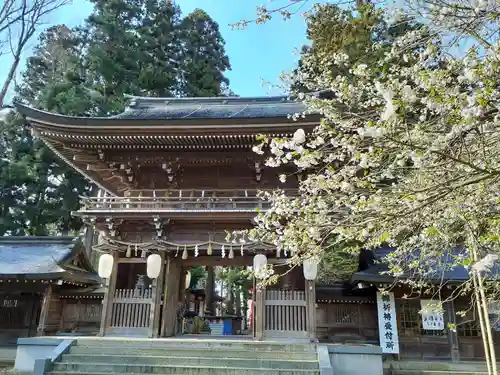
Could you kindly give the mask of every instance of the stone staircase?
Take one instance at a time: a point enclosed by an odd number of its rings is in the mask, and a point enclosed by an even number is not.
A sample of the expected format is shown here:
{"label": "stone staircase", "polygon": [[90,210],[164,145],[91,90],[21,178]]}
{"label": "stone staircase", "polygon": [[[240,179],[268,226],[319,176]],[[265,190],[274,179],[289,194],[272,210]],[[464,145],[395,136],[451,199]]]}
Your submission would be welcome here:
{"label": "stone staircase", "polygon": [[460,362],[456,363],[433,361],[396,361],[388,363],[386,362],[384,367],[390,371],[386,372],[391,375],[487,375],[487,369],[484,362]]}
{"label": "stone staircase", "polygon": [[143,374],[223,375],[320,375],[315,344],[305,343],[261,342],[237,340],[164,339],[155,340],[137,339],[87,338],[89,339],[79,339],[52,369],[48,374],[57,375],[101,375],[124,374],[134,375]]}

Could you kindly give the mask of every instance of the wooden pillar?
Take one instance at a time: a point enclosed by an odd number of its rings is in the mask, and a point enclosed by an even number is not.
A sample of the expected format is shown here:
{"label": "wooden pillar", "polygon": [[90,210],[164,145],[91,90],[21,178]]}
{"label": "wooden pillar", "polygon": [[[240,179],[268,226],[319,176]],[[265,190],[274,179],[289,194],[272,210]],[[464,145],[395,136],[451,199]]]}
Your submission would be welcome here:
{"label": "wooden pillar", "polygon": [[94,231],[93,226],[89,225],[86,225],[85,228],[83,239],[83,244],[85,248],[86,253],[89,259],[93,258],[92,257],[92,249],[94,238]]}
{"label": "wooden pillar", "polygon": [[316,297],[315,280],[306,280],[305,283],[306,308],[306,322],[308,337],[311,341],[317,341],[316,326]]}
{"label": "wooden pillar", "polygon": [[153,280],[152,287],[152,302],[150,315],[149,332],[149,337],[154,338],[158,337],[159,331],[159,327],[161,307],[161,300],[162,294],[164,273],[165,267],[165,253],[161,252],[160,254],[162,266],[158,278]]}
{"label": "wooden pillar", "polygon": [[46,333],[46,326],[48,321],[50,306],[53,294],[53,289],[52,284],[49,284],[45,290],[42,304],[40,317],[39,322],[37,329],[37,336],[44,336]]}
{"label": "wooden pillar", "polygon": [[64,318],[67,302],[67,300],[66,299],[62,299],[61,302],[61,311],[60,318],[59,331],[64,331],[64,326],[65,322]]}
{"label": "wooden pillar", "polygon": [[207,278],[205,290],[205,310],[207,310],[208,311],[210,315],[215,315],[214,307],[214,303],[213,299],[214,295],[214,288],[215,276],[214,267],[212,266],[207,266],[206,268],[207,274]]}
{"label": "wooden pillar", "polygon": [[111,274],[109,279],[106,280],[106,285],[103,299],[102,304],[102,311],[100,327],[99,336],[104,336],[111,323],[113,300],[115,294],[116,286],[117,275],[119,256],[119,252],[115,252],[112,254],[114,260]]}
{"label": "wooden pillar", "polygon": [[205,315],[205,302],[204,300],[200,300],[199,302],[198,313],[200,317],[204,317]]}
{"label": "wooden pillar", "polygon": [[180,263],[175,261],[171,256],[168,256],[165,276],[164,300],[162,317],[161,332],[161,337],[170,337],[175,335],[176,312],[179,293],[179,285],[181,273],[181,267]]}
{"label": "wooden pillar", "polygon": [[265,300],[266,290],[265,286],[259,285],[257,281],[257,286],[255,290],[255,302],[254,300],[255,308],[255,338],[260,341],[264,339],[265,321]]}
{"label": "wooden pillar", "polygon": [[186,274],[187,270],[185,266],[181,266],[180,272],[181,272],[180,276],[179,289],[178,300],[176,306],[176,328],[175,330],[176,334],[183,334],[184,326],[184,316],[180,317],[180,322],[177,318],[177,311],[181,308],[183,312],[184,309],[189,307],[187,303],[187,298],[185,283],[186,285]]}
{"label": "wooden pillar", "polygon": [[[451,358],[453,362],[460,362],[460,353],[458,341],[458,337],[456,329],[451,329],[447,326],[447,333],[450,350]],[[449,324],[456,328],[456,314],[453,300],[445,303],[445,311],[446,317],[445,321]]]}

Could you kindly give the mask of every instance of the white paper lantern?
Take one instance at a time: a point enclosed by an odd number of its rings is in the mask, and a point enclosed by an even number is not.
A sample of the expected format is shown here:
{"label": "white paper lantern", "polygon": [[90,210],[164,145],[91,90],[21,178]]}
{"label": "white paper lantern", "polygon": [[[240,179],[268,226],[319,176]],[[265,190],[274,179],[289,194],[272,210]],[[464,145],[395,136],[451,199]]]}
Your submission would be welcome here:
{"label": "white paper lantern", "polygon": [[158,254],[152,254],[148,256],[147,261],[147,276],[151,279],[157,279],[161,271],[162,264],[161,260],[161,256]]}
{"label": "white paper lantern", "polygon": [[306,280],[310,280],[312,281],[316,279],[318,270],[318,261],[314,259],[309,258],[303,261],[303,269],[304,277]]}
{"label": "white paper lantern", "polygon": [[254,256],[253,261],[253,269],[254,273],[258,279],[261,275],[262,277],[262,272],[265,267],[267,264],[267,257],[263,254],[258,254]]}
{"label": "white paper lantern", "polygon": [[189,288],[191,281],[191,272],[189,271],[186,272],[185,283],[185,289],[189,289]]}
{"label": "white paper lantern", "polygon": [[105,279],[109,278],[112,272],[114,260],[112,255],[108,254],[102,254],[99,259],[98,271],[98,275],[102,278]]}

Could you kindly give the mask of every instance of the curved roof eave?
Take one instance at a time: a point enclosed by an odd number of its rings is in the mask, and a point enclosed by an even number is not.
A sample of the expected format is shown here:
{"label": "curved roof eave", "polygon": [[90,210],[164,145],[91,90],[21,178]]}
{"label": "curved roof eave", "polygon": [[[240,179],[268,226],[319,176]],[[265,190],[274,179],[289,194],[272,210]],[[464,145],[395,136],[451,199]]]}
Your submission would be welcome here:
{"label": "curved roof eave", "polygon": [[[243,130],[258,127],[296,127],[305,124],[317,124],[319,120],[319,113],[307,113],[304,103],[300,102],[277,102],[267,101],[250,103],[241,101],[236,104],[210,104],[210,102],[201,104],[193,99],[178,105],[180,99],[173,99],[174,104],[159,104],[162,102],[149,99],[145,104],[129,106],[125,111],[117,115],[108,117],[86,117],[61,115],[37,109],[18,102],[14,103],[18,112],[30,121],[42,126],[55,127],[69,129],[76,128],[80,130],[124,130],[124,127],[131,129],[138,128],[180,130],[188,126],[190,130],[225,129]],[[293,118],[289,117],[295,114],[301,114]]]}
{"label": "curved roof eave", "polygon": [[95,283],[100,281],[93,269],[89,268],[90,263],[86,258],[82,270],[73,270],[65,268],[65,263],[81,252],[87,258],[83,245],[80,237],[66,236],[57,237],[45,236],[40,237],[0,237],[0,278],[5,279],[15,279],[13,278],[47,280],[52,279],[56,280],[61,279]]}

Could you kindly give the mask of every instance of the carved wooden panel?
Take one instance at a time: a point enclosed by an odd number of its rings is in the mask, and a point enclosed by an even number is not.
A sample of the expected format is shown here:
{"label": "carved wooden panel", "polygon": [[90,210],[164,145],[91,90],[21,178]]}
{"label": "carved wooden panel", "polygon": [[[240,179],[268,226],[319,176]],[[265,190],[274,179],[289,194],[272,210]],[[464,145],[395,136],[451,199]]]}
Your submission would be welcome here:
{"label": "carved wooden panel", "polygon": [[60,332],[74,332],[97,333],[99,329],[102,312],[102,303],[101,299],[88,299],[78,300],[68,299],[64,301],[62,314],[60,324]]}
{"label": "carved wooden panel", "polygon": [[366,317],[377,313],[374,304],[344,303],[340,300],[339,302],[328,304],[318,304],[317,311],[317,330],[319,339],[323,341],[340,343],[353,342],[371,342],[376,339],[377,332],[376,329],[376,320]]}

